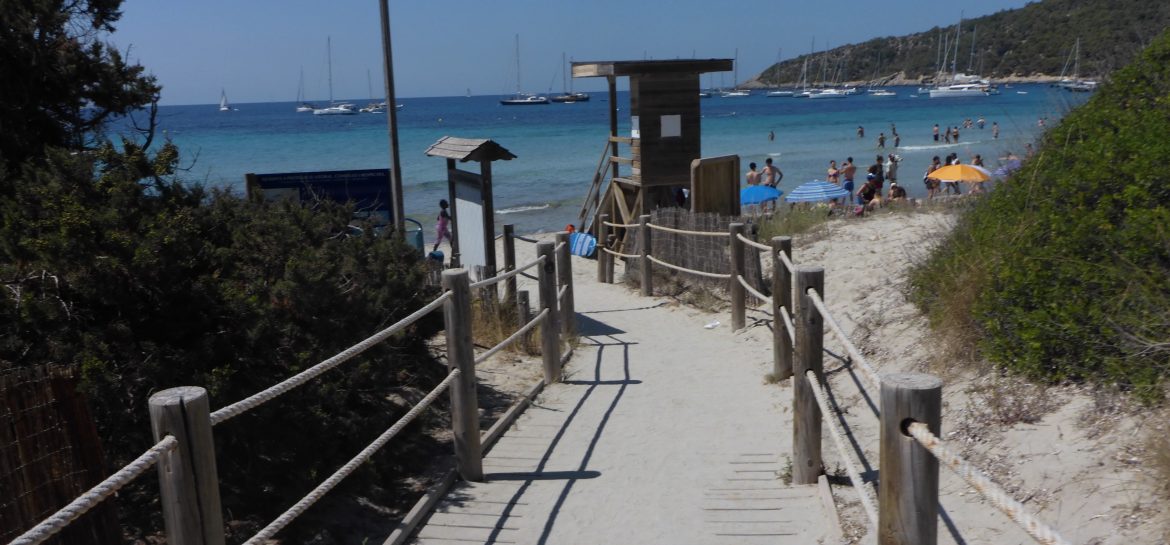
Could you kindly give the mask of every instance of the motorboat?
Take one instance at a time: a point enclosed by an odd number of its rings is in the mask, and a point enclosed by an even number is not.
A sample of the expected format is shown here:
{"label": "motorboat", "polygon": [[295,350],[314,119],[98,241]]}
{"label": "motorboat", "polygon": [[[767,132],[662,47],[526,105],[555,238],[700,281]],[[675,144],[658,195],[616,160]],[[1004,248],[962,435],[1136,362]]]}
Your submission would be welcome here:
{"label": "motorboat", "polygon": [[314,115],[354,115],[358,113],[358,111],[353,104],[347,103],[340,103],[336,104],[333,104],[327,107],[312,110]]}
{"label": "motorboat", "polygon": [[992,94],[989,85],[984,83],[962,83],[936,87],[929,90],[929,94],[930,98],[980,97]]}
{"label": "motorboat", "polygon": [[849,95],[844,89],[830,88],[822,89],[818,92],[810,94],[807,98],[814,99],[826,99],[845,98]]}
{"label": "motorboat", "polygon": [[766,92],[765,96],[770,97],[793,97],[795,93],[791,90],[773,90]]}
{"label": "motorboat", "polygon": [[720,96],[724,98],[747,97],[751,95],[750,90],[732,89],[734,90],[726,91],[722,92]]}
{"label": "motorboat", "polygon": [[898,96],[896,92],[885,89],[873,89],[875,90],[870,90],[868,94],[875,97],[893,97]]}

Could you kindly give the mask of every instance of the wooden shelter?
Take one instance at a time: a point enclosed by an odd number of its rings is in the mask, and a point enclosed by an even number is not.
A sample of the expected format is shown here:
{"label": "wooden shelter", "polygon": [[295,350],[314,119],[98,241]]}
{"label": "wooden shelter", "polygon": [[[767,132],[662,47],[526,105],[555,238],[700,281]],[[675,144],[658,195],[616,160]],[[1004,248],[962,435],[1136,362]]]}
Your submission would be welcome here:
{"label": "wooden shelter", "polygon": [[[491,167],[493,161],[515,159],[515,155],[495,142],[485,139],[468,139],[445,136],[429,147],[425,152],[427,156],[445,158],[447,162],[449,199],[452,219],[452,248],[451,265],[470,268],[482,277],[494,276],[496,270],[494,216]],[[457,169],[456,161],[463,163],[474,161],[480,163],[480,173]],[[463,218],[460,218],[459,203],[463,203]]]}
{"label": "wooden shelter", "polygon": [[[597,214],[608,213],[615,222],[636,223],[639,216],[659,207],[676,205],[675,188],[689,187],[691,182],[691,162],[701,156],[700,74],[708,72],[729,71],[733,68],[733,59],[689,59],[683,60],[576,62],[572,64],[573,78],[606,77],[609,90],[610,130],[608,153],[603,156],[581,212],[581,229],[590,229]],[[617,77],[629,77],[631,134],[623,137],[618,134],[616,83]],[[619,155],[619,144],[629,145],[628,156]],[[602,188],[608,170],[612,181],[607,188]],[[621,169],[629,167],[628,174]]]}

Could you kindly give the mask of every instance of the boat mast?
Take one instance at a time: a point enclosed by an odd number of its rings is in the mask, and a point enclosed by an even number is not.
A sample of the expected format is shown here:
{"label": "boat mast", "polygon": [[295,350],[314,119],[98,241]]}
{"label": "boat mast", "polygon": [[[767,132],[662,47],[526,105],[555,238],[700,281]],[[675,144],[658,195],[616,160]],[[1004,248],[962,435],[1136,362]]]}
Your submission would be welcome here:
{"label": "boat mast", "polygon": [[735,55],[733,61],[733,90],[738,90],[738,47],[735,50]]}
{"label": "boat mast", "polygon": [[521,83],[520,60],[520,54],[519,37],[518,32],[515,36],[515,50],[516,62],[517,76],[516,95],[519,96],[521,92]]}
{"label": "boat mast", "polygon": [[968,74],[973,70],[975,57],[975,52],[977,33],[977,26],[973,28],[969,59],[969,64],[967,70]]}
{"label": "boat mast", "polygon": [[1073,80],[1079,80],[1079,50],[1080,38],[1078,37],[1075,44],[1074,49],[1074,59]]}
{"label": "boat mast", "polygon": [[952,62],[952,83],[957,77],[957,58],[959,54],[959,48],[961,37],[962,11],[961,13],[959,22],[956,28],[955,53]]}
{"label": "boat mast", "polygon": [[329,97],[330,105],[334,104],[332,85],[331,56],[331,37],[327,36],[327,68],[328,78],[327,78],[329,90]]}

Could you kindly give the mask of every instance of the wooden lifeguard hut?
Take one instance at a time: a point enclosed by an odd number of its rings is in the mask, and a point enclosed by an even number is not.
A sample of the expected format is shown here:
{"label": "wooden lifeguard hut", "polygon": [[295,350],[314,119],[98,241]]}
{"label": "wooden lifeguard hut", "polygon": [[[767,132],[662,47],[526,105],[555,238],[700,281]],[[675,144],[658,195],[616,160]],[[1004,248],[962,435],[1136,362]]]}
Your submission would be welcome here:
{"label": "wooden lifeguard hut", "polygon": [[[573,78],[605,77],[608,83],[610,132],[609,140],[578,218],[579,229],[593,231],[597,215],[606,212],[616,223],[636,223],[639,216],[659,207],[676,206],[676,190],[691,186],[691,163],[701,157],[700,77],[702,73],[733,70],[733,59],[688,59],[684,60],[573,62],[572,67]],[[618,135],[617,77],[629,77],[629,99],[630,135]],[[628,153],[624,156],[619,153],[621,144],[628,144]],[[607,175],[611,182],[605,186]]]}

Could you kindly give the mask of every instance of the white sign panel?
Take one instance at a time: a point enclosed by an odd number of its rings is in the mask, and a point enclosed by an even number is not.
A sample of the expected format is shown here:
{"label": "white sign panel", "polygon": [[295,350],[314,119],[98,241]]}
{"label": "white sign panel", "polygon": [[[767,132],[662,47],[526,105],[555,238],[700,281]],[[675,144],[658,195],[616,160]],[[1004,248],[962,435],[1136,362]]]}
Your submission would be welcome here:
{"label": "white sign panel", "polygon": [[477,272],[487,265],[485,242],[482,193],[478,185],[456,181],[455,187],[457,218],[458,242],[460,253],[459,260],[460,266],[469,271],[472,278],[476,280],[480,279]]}

